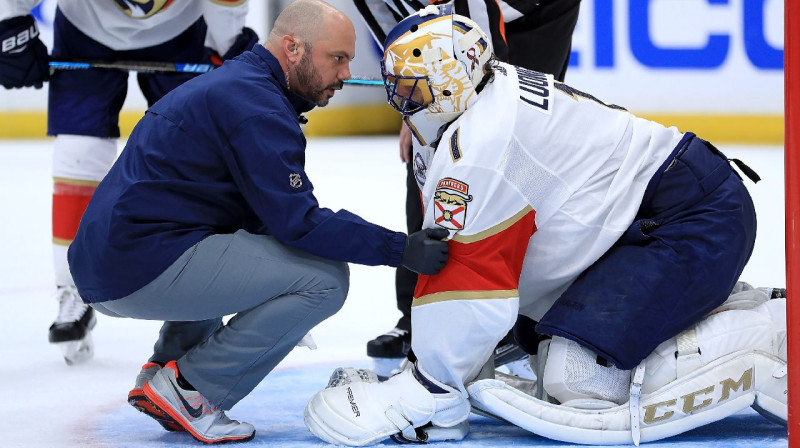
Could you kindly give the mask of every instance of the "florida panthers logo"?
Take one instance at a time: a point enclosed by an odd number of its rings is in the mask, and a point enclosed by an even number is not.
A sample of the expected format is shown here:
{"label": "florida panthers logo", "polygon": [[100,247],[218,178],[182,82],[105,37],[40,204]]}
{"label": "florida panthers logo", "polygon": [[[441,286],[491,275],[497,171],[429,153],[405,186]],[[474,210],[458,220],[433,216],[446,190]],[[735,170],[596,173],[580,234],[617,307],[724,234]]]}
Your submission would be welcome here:
{"label": "florida panthers logo", "polygon": [[462,230],[466,224],[467,214],[467,206],[468,202],[472,201],[473,197],[468,194],[469,185],[461,181],[450,178],[443,178],[438,182],[434,197],[434,222],[441,227],[452,230]]}
{"label": "florida panthers logo", "polygon": [[114,0],[115,2],[125,14],[133,18],[140,19],[149,17],[166,9],[175,0]]}

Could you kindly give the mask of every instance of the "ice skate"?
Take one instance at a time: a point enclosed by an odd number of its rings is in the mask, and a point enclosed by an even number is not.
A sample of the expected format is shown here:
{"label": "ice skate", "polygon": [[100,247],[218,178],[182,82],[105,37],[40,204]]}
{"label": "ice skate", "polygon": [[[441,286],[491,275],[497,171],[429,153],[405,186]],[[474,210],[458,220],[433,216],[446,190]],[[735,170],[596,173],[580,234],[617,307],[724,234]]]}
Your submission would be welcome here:
{"label": "ice skate", "polygon": [[391,330],[375,338],[367,343],[367,355],[374,358],[403,358],[407,355],[411,345],[411,333],[406,329],[396,327]]}
{"label": "ice skate", "polygon": [[230,419],[219,409],[210,402],[197,391],[185,389],[178,383],[178,368],[175,361],[170,361],[166,366],[158,370],[152,379],[143,385],[143,391],[148,400],[153,404],[156,409],[168,415],[199,441],[206,443],[238,442],[251,440],[255,434],[255,428],[250,424]]}
{"label": "ice skate", "polygon": [[151,380],[162,367],[160,364],[153,362],[147,362],[142,368],[136,379],[134,387],[128,394],[128,400],[129,404],[141,412],[153,418],[167,431],[184,431],[184,428],[171,417],[154,406],[152,402],[148,400],[143,391],[144,384]]}
{"label": "ice skate", "polygon": [[58,286],[56,297],[59,302],[59,312],[55,322],[49,327],[49,342],[59,345],[66,363],[70,365],[86,362],[94,356],[94,348],[91,331],[96,324],[96,318],[93,309],[83,302],[74,286]]}

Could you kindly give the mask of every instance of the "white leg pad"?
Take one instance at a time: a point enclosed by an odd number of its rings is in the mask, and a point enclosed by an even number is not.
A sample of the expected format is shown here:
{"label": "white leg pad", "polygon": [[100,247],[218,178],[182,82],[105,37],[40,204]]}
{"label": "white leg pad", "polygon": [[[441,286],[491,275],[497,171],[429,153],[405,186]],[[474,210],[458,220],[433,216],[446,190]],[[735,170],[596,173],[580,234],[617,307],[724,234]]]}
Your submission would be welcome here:
{"label": "white leg pad", "polygon": [[473,407],[485,414],[492,415],[540,435],[565,442],[585,444],[626,444],[653,441],[679,434],[726,417],[752,405],[758,411],[772,420],[786,421],[787,411],[786,380],[784,299],[773,299],[750,310],[733,310],[712,315],[695,326],[702,364],[697,369],[679,376],[675,359],[678,346],[675,339],[665,342],[643,362],[642,384],[632,383],[631,400],[623,405],[602,409],[590,409],[554,404],[538,399],[515,388],[500,379],[487,379],[474,382],[467,387]]}
{"label": "white leg pad", "polygon": [[763,386],[756,391],[756,397],[753,408],[763,416],[777,423],[786,425],[788,421],[788,378],[787,363],[786,299],[772,299],[753,310],[769,318],[773,326],[773,339],[771,352],[765,354],[759,361],[764,364],[763,371],[768,372],[772,369],[772,378],[766,378]]}
{"label": "white leg pad", "polygon": [[[750,406],[754,402],[756,386],[755,363],[756,354],[751,352],[730,355],[653,393],[640,396],[638,411],[640,441],[647,442],[669,437],[724,418]],[[633,444],[634,438],[631,429],[631,413],[628,403],[606,409],[581,409],[544,402],[511,387],[499,380],[482,380],[469,385],[470,400],[474,407],[542,436],[570,443],[607,445],[616,444]]]}

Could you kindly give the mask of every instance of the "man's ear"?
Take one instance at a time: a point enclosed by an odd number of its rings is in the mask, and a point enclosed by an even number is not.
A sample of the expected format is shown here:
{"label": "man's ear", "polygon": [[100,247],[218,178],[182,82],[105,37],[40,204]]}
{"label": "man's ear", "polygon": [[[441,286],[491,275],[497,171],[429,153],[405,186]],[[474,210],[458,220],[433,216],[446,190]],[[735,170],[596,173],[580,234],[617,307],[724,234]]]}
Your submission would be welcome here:
{"label": "man's ear", "polygon": [[282,48],[288,60],[294,59],[294,56],[297,56],[299,52],[299,46],[302,44],[292,36],[288,35],[284,35],[282,41]]}

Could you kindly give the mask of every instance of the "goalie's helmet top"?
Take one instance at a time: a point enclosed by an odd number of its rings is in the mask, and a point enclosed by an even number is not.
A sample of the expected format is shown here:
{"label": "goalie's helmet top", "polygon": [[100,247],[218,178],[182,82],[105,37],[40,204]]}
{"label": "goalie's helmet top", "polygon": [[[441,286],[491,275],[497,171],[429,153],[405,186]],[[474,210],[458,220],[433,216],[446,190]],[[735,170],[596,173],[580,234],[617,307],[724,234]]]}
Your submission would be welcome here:
{"label": "goalie's helmet top", "polygon": [[431,5],[406,18],[397,24],[387,36],[381,68],[385,86],[390,104],[406,117],[424,110],[427,120],[442,123],[453,121],[476,100],[476,88],[487,74],[487,64],[493,55],[490,40],[477,24],[468,18],[453,13],[452,5]]}

